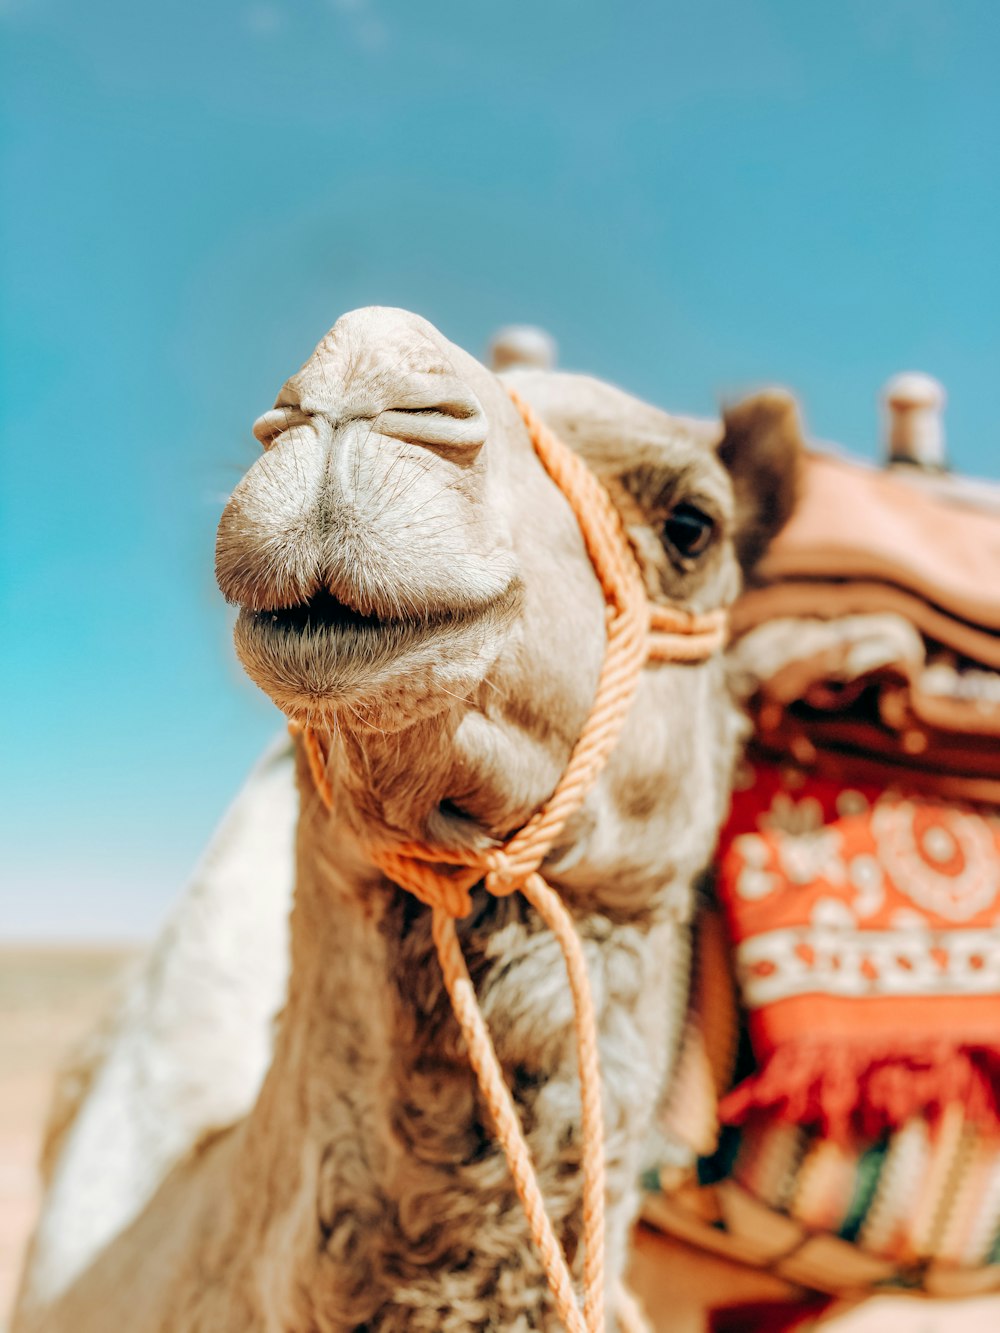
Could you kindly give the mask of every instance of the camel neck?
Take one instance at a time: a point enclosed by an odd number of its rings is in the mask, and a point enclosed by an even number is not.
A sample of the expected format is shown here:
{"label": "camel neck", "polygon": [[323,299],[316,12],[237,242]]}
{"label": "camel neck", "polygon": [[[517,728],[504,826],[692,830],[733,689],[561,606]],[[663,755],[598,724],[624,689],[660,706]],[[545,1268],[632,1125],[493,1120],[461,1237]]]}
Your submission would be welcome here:
{"label": "camel neck", "polygon": [[[272,1069],[248,1129],[248,1144],[274,1142],[276,1122],[285,1126],[283,1157],[273,1189],[294,1189],[299,1202],[294,1287],[336,1329],[368,1324],[385,1329],[408,1327],[406,1311],[441,1300],[457,1308],[478,1303],[504,1326],[549,1327],[549,1300],[505,1160],[495,1140],[443,988],[426,909],[364,864],[360,850],[334,816],[320,825],[318,812],[305,813],[299,835],[297,890],[292,923],[293,971]],[[571,1006],[557,944],[518,894],[500,901],[476,891],[472,916],[461,924],[462,946],[534,1156],[554,1224],[572,1262],[580,1257],[579,1106]],[[612,1273],[623,1252],[637,1166],[634,1160],[662,1078],[670,1039],[664,1030],[668,1004],[661,995],[665,941],[659,931],[593,918],[579,922],[599,995],[599,1022],[610,1068],[609,1120],[615,1127],[610,1177],[609,1262]],[[483,1293],[484,1274],[510,1291]]]}

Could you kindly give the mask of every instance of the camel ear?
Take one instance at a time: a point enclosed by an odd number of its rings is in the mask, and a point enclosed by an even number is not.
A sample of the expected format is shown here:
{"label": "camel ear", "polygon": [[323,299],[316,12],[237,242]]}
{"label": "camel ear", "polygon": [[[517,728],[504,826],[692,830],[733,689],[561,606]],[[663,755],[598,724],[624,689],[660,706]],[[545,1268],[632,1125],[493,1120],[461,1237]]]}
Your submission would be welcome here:
{"label": "camel ear", "polygon": [[724,435],[718,447],[718,456],[730,473],[735,497],[736,528],[735,539],[737,555],[745,575],[751,571],[773,538],[789,519],[798,500],[804,448],[797,408],[793,396],[782,390],[772,389],[753,395],[724,412]]}

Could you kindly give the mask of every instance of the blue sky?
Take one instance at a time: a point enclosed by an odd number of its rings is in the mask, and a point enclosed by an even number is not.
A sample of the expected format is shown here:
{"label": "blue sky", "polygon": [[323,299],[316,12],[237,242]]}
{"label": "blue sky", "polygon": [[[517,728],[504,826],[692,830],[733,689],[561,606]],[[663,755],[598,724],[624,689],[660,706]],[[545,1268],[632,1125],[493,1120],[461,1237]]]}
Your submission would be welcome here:
{"label": "blue sky", "polygon": [[214,529],[224,496],[256,454],[248,426],[340,312],[375,301],[413,307],[474,352],[503,321],[538,321],[557,335],[565,365],[594,371],[671,408],[702,412],[754,383],[782,381],[798,391],[813,433],[870,454],[877,438],[876,391],[894,369],[923,368],[946,381],[953,457],[964,470],[1000,475],[994,394],[1000,362],[1000,7],[990,0],[704,0],[686,3],[434,0],[180,0],[156,7],[127,0],[0,0],[3,114],[0,372],[2,381],[3,774],[0,933],[10,936],[135,936],[161,918],[241,776],[280,718],[240,675],[229,645],[229,618],[211,578]]}

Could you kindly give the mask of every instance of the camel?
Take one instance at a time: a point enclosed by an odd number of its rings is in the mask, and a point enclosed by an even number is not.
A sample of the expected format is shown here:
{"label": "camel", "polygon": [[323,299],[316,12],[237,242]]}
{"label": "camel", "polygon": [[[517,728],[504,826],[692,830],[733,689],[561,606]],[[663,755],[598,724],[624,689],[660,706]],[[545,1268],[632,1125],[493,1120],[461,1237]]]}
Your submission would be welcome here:
{"label": "camel", "polygon": [[[220,520],[216,577],[238,612],[235,649],[250,676],[291,719],[326,737],[327,806],[302,743],[293,752],[299,800],[287,989],[280,1015],[285,939],[277,918],[291,891],[285,863],[258,830],[291,827],[287,749],[271,757],[250,783],[97,1061],[57,1118],[47,1157],[50,1189],[14,1324],[17,1333],[273,1331],[551,1329],[561,1326],[441,982],[427,909],[378,870],[371,849],[414,838],[453,852],[494,847],[523,825],[555,788],[589,711],[605,647],[605,606],[574,515],[536,457],[510,382],[604,483],[620,513],[650,600],[702,613],[726,605],[793,505],[800,437],[792,400],[772,390],[729,411],[721,441],[594,379],[556,372],[513,371],[507,385],[415,314],[373,307],[343,316],[253,429],[265,451],[235,490]],[[618,1327],[617,1293],[636,1207],[639,1151],[669,1070],[683,1007],[688,919],[724,810],[741,727],[718,656],[694,664],[648,664],[614,751],[543,866],[582,937],[598,1023],[607,1157],[608,1328]],[[557,944],[519,893],[497,898],[478,885],[457,932],[563,1248],[575,1273],[581,1268],[580,1107],[569,996]],[[145,1144],[153,1161],[130,1188],[122,1164],[137,1166]],[[87,1156],[113,1166],[104,1196]],[[180,1130],[158,1123],[186,1106]],[[241,882],[247,899],[226,924]]]}

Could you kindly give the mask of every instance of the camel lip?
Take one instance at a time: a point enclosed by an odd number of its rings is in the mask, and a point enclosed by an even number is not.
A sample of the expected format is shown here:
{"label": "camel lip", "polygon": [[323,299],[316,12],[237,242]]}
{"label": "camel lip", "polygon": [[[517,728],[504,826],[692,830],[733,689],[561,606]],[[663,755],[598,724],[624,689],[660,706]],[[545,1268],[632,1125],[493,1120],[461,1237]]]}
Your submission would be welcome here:
{"label": "camel lip", "polygon": [[342,714],[346,719],[355,707],[379,707],[383,727],[389,725],[393,716],[413,718],[414,710],[427,710],[434,698],[434,681],[440,681],[443,694],[453,698],[472,685],[492,659],[491,632],[504,633],[520,609],[523,587],[517,576],[501,592],[472,605],[435,608],[396,619],[363,614],[344,605],[333,594],[315,595],[299,605],[264,611],[241,607],[234,630],[237,655],[252,678],[288,716],[308,720],[323,714]]}
{"label": "camel lip", "polygon": [[464,618],[461,613],[444,610],[406,616],[389,616],[363,612],[341,600],[327,589],[321,589],[304,601],[290,606],[246,612],[261,630],[290,637],[321,637],[327,634],[373,633],[384,632],[397,634],[403,631],[435,628]]}

